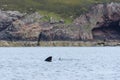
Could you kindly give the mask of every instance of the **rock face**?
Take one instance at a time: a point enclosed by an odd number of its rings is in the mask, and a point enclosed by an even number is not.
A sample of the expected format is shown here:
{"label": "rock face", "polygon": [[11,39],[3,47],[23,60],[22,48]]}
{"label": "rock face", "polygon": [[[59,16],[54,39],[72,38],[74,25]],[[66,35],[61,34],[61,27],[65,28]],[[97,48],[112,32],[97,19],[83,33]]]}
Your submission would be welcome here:
{"label": "rock face", "polygon": [[[9,41],[16,40],[35,40],[36,36],[38,35],[40,31],[39,24],[35,23],[36,22],[32,23],[32,22],[28,24],[28,23],[23,20],[27,19],[25,16],[25,14],[23,14],[17,11],[0,11],[0,39],[3,40],[11,40]],[[32,19],[34,19],[33,17]]]}
{"label": "rock face", "polygon": [[[42,31],[43,35],[42,33],[42,38],[40,40],[48,41],[51,40],[69,40],[69,38],[67,34],[65,34],[64,29],[61,29],[63,25],[64,21],[62,19],[61,22],[54,23],[48,22],[40,22],[40,19],[44,17],[40,15],[40,14],[36,12],[32,14],[28,15],[30,14],[23,14],[17,11],[0,11],[0,40],[16,41],[37,41],[39,37],[39,35]],[[59,29],[56,25],[60,26],[60,27]],[[52,27],[56,27],[55,29]],[[59,25],[60,24],[62,25]]]}
{"label": "rock face", "polygon": [[[94,32],[99,32],[94,29],[97,29],[101,28],[101,30],[103,30],[102,32],[106,31],[106,32],[110,32],[103,29],[106,28],[109,29],[110,27],[112,33],[113,28],[117,33],[118,28],[120,31],[120,3],[111,3],[109,4],[99,4],[95,6],[92,7],[88,13],[83,14],[78,18],[75,20],[74,21],[74,25],[79,27],[80,29],[80,38],[83,40],[90,40],[94,39],[94,35],[98,34]],[[104,34],[98,33],[102,35],[99,36],[105,36],[105,34],[103,33]]]}
{"label": "rock face", "polygon": [[8,31],[11,31],[11,28],[13,28],[13,22],[18,19],[22,17],[24,15],[16,11],[10,12],[12,11],[0,11],[0,39],[4,39],[2,40],[6,39],[4,40],[10,40],[11,36],[10,36]]}
{"label": "rock face", "polygon": [[[37,41],[38,39],[38,42],[42,40],[46,41],[57,40],[84,40],[103,39],[120,39],[120,3],[112,3],[108,4],[98,4],[92,7],[88,12],[81,15],[80,16],[80,17],[74,20],[73,24],[69,25],[64,24],[64,20],[57,21],[52,18],[51,18],[49,22],[40,21],[45,17],[42,16],[38,13],[29,14],[21,13],[17,11],[0,11],[0,40],[21,41],[21,40],[26,41]],[[39,37],[39,36],[42,31],[41,37]]]}

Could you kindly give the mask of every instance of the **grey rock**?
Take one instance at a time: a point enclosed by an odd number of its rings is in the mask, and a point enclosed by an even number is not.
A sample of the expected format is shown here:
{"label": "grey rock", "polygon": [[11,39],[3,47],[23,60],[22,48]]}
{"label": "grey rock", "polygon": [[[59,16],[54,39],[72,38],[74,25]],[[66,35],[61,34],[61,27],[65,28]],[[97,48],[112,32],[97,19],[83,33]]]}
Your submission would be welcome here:
{"label": "grey rock", "polygon": [[37,12],[34,13],[29,15],[26,15],[22,20],[23,22],[27,24],[37,22],[39,22],[40,19],[44,17],[42,16]]}

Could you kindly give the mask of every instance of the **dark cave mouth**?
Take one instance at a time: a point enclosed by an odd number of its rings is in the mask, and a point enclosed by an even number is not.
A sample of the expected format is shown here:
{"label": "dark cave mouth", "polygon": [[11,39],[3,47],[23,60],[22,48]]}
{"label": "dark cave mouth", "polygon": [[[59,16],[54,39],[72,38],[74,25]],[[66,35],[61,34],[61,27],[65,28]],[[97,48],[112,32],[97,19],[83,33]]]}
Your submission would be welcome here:
{"label": "dark cave mouth", "polygon": [[120,40],[120,27],[119,23],[120,21],[115,21],[117,22],[112,22],[108,25],[106,26],[102,26],[98,28],[93,28],[92,31],[93,37],[96,41],[96,39],[101,40]]}

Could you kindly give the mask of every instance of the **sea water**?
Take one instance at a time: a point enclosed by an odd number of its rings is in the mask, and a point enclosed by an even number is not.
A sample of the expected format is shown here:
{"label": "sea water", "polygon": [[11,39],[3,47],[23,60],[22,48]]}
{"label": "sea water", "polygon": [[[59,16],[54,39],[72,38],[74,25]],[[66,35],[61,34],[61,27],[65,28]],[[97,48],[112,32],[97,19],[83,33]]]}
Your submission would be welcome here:
{"label": "sea water", "polygon": [[[118,47],[17,47],[7,47],[5,48],[0,48],[0,80],[120,80],[120,48]],[[52,62],[45,62],[44,60],[51,55],[53,59]]]}

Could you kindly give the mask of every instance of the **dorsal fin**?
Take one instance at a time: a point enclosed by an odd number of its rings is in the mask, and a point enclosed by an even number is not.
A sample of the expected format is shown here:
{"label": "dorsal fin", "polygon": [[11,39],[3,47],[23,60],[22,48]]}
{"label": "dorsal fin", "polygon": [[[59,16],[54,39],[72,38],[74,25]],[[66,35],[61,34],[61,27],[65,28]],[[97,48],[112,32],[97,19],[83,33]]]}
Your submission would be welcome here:
{"label": "dorsal fin", "polygon": [[49,57],[45,59],[45,61],[50,62],[52,62],[52,56],[49,56]]}

